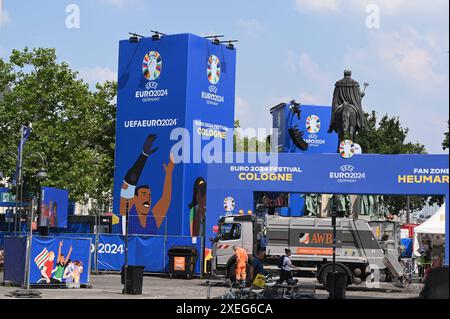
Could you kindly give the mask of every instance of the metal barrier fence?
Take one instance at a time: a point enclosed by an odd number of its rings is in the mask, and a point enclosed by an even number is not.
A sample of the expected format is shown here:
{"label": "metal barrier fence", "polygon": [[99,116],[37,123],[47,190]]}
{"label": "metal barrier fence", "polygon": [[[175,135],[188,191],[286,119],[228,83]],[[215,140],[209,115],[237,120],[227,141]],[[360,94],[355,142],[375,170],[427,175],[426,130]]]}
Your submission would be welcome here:
{"label": "metal barrier fence", "polygon": [[[148,273],[163,274],[168,273],[169,267],[169,261],[168,252],[170,248],[177,246],[188,246],[195,247],[198,254],[198,258],[195,265],[194,274],[201,275],[203,259],[203,250],[204,244],[201,237],[158,235],[128,235],[128,264],[144,266],[144,272]],[[48,234],[48,237],[89,238],[92,240],[91,249],[91,272],[101,272],[105,271],[120,272],[125,260],[125,235],[116,234],[63,233],[62,233]],[[11,232],[0,232],[0,250],[3,250],[4,238],[7,236],[12,236],[27,235]]]}

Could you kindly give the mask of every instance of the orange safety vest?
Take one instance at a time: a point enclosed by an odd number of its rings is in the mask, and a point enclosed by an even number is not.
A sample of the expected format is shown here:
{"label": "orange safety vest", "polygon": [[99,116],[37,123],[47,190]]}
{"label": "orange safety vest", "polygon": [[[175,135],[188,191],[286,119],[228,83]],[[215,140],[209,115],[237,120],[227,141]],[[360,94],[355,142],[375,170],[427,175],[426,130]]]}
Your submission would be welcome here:
{"label": "orange safety vest", "polygon": [[237,264],[243,264],[245,265],[247,263],[248,259],[247,251],[245,249],[238,247],[237,246],[236,253],[236,258]]}

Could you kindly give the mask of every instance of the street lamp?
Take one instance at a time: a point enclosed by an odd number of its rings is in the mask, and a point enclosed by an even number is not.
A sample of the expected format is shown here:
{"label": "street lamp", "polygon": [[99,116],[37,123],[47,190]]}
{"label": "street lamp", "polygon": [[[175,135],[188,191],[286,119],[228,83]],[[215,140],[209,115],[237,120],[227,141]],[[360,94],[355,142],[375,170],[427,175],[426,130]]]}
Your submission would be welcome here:
{"label": "street lamp", "polygon": [[[23,157],[23,152],[21,155],[21,160],[19,164],[19,171],[17,185],[18,190],[20,190],[17,195],[16,202],[17,204],[17,200],[21,203],[22,203],[23,197],[23,168],[24,164]],[[40,179],[46,178],[48,176],[47,171],[45,167],[47,166],[46,164],[45,157],[39,152],[30,152],[29,155],[37,155],[41,158],[42,162],[42,163],[41,167],[37,173],[34,177],[38,177]],[[20,232],[21,225],[20,222],[20,217],[19,219],[19,223],[18,227]]]}
{"label": "street lamp", "polygon": [[[40,292],[37,292],[30,290],[30,272],[31,252],[33,236],[33,226],[34,214],[38,213],[39,207],[40,196],[39,195],[39,188],[38,190],[38,197],[34,196],[32,202],[31,206],[30,215],[29,232],[27,236],[27,246],[25,270],[25,284],[26,290],[22,291],[18,290],[13,292],[12,295],[19,298],[28,297],[40,298]],[[36,154],[42,159],[43,164],[37,173],[32,177],[36,177],[40,180],[45,179],[48,175],[46,168],[46,164],[44,156],[38,152],[33,152],[29,155]],[[19,181],[22,182],[20,177]],[[19,199],[22,201],[22,198]]]}

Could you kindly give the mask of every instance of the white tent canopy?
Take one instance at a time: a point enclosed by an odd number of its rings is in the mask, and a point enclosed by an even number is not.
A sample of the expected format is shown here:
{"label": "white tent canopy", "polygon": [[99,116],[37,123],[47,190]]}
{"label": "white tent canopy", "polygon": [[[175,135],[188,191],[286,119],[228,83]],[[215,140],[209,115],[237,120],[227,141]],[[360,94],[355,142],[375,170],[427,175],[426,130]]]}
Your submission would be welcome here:
{"label": "white tent canopy", "polygon": [[414,232],[418,234],[445,234],[445,205],[441,206],[439,210],[422,224],[414,228]]}
{"label": "white tent canopy", "polygon": [[422,224],[414,228],[414,245],[413,243],[414,251],[414,256],[419,257],[420,255],[420,246],[419,237],[430,237],[433,245],[440,245],[444,243],[445,227],[445,203],[438,211]]}

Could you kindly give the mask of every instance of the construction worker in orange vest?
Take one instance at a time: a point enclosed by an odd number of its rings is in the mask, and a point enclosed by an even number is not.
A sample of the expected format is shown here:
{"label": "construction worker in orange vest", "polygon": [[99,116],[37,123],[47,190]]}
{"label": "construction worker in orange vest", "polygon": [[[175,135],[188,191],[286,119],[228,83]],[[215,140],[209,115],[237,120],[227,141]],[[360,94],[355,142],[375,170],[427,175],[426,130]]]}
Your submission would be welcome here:
{"label": "construction worker in orange vest", "polygon": [[248,258],[247,251],[243,248],[237,246],[233,246],[233,250],[235,251],[236,261],[236,268],[235,272],[236,278],[236,282],[241,284],[241,286],[245,287],[246,285],[246,269],[248,261]]}

